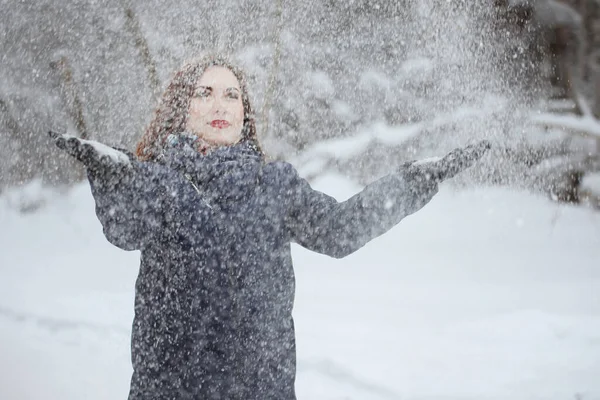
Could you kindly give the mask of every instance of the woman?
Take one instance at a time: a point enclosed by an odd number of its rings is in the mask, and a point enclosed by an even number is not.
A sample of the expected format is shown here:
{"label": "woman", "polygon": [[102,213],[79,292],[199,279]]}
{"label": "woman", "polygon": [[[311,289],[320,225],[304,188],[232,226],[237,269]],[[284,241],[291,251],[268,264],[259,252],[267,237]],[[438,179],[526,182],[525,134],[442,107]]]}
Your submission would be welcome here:
{"label": "woman", "polygon": [[57,145],[85,164],[99,216],[107,240],[124,250],[141,250],[141,264],[136,286],[132,344],[133,374],[129,399],[295,399],[295,344],[292,314],[295,287],[290,248],[290,242],[333,257],[345,257],[425,205],[435,195],[439,182],[458,173],[481,157],[489,146],[487,142],[454,151],[440,161],[423,164],[407,163],[393,173],[378,180],[342,204],[323,193],[313,190],[288,162],[266,162],[258,144],[252,110],[242,72],[221,58],[211,58],[184,66],[173,78],[150,125],[137,147],[136,156],[94,142],[52,133]]}

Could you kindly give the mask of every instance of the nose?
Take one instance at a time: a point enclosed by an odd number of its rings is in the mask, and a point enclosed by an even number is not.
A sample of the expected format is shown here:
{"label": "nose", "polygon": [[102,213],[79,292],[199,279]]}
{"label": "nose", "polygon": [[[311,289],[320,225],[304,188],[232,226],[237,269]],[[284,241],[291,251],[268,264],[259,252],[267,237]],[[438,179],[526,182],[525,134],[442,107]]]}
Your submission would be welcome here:
{"label": "nose", "polygon": [[215,96],[213,103],[212,110],[213,113],[216,114],[221,114],[225,113],[226,110],[225,109],[223,106],[223,102],[220,96]]}

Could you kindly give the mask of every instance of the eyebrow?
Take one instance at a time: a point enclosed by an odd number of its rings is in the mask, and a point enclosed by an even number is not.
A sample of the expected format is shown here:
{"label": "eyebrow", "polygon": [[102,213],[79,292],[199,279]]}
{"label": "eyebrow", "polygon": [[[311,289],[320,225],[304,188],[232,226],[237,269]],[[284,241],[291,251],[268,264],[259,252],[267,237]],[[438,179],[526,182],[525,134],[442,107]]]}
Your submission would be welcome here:
{"label": "eyebrow", "polygon": [[[213,91],[213,87],[209,86],[198,86],[197,89],[203,89]],[[230,87],[225,89],[227,90],[225,91],[236,91],[240,92],[240,89],[239,89],[235,87]]]}

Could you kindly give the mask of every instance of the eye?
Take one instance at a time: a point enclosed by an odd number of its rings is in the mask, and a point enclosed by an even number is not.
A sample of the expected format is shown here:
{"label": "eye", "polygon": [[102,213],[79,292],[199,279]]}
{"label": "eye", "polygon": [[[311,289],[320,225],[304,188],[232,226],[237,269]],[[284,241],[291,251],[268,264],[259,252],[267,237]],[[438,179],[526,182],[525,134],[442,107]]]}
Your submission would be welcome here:
{"label": "eye", "polygon": [[208,98],[211,92],[208,88],[199,88],[194,92],[193,97],[198,98]]}
{"label": "eye", "polygon": [[234,91],[231,91],[226,94],[227,98],[234,99],[236,100],[239,99],[239,95],[238,93]]}

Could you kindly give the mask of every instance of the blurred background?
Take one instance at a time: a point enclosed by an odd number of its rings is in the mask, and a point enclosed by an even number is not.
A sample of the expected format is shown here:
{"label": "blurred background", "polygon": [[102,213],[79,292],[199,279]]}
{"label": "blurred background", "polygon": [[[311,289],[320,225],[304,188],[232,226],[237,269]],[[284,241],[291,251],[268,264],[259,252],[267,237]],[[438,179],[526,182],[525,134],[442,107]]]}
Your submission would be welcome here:
{"label": "blurred background", "polygon": [[[174,71],[187,60],[213,51],[229,55],[247,71],[261,140],[272,159],[295,159],[310,178],[333,168],[365,184],[403,161],[443,154],[457,146],[485,138],[496,142],[495,154],[471,176],[487,183],[518,185],[543,192],[557,200],[599,206],[593,176],[599,169],[600,127],[600,6],[596,0],[394,1],[343,1],[287,2],[283,0],[178,2],[113,0],[17,2],[2,0],[0,91],[0,189],[37,180],[54,185],[69,183],[82,179],[82,168],[53,149],[45,133],[52,129],[132,149],[151,118],[160,95]],[[351,139],[353,150],[343,154],[336,139]]]}

